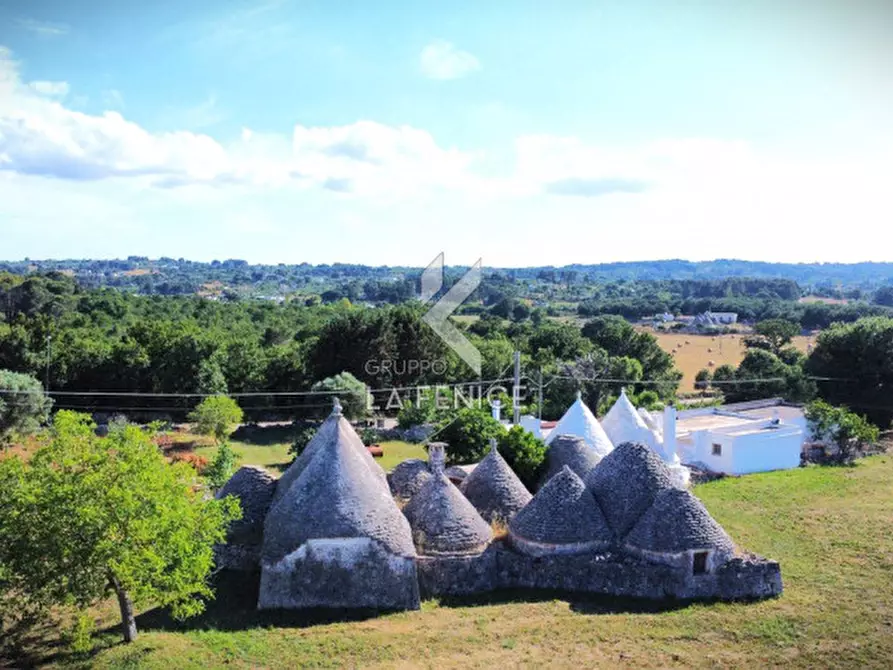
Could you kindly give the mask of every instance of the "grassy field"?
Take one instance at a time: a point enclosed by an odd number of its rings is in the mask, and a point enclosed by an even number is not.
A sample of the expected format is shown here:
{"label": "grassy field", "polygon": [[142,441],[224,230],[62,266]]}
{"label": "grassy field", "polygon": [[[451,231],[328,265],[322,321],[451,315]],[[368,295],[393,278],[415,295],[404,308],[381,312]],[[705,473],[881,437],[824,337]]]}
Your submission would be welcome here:
{"label": "grassy field", "polygon": [[[243,429],[236,433],[231,443],[239,458],[240,465],[260,465],[274,472],[283,472],[294,459],[289,453],[292,437],[292,427],[283,425],[260,428],[247,432]],[[427,458],[423,446],[400,441],[381,442],[384,453],[377,461],[387,472],[399,463],[410,458]],[[195,449],[196,453],[211,460],[216,452],[216,446],[205,446]]]}
{"label": "grassy field", "polygon": [[[743,358],[746,351],[743,340],[746,335],[739,334],[719,335],[715,336],[672,333],[656,333],[648,329],[657,339],[662,348],[673,355],[676,367],[684,374],[680,389],[681,393],[693,391],[696,372],[704,368],[713,369],[726,363],[737,367]],[[808,344],[815,344],[815,337],[797,336],[793,343],[796,348],[806,353]],[[710,368],[709,361],[714,361],[714,366]]]}
{"label": "grassy field", "polygon": [[[115,629],[101,633],[93,656],[72,657],[46,639],[32,662],[114,668],[287,668],[300,667],[443,668],[639,666],[890,668],[893,659],[893,456],[876,456],[848,468],[810,468],[721,480],[698,487],[696,493],[741,546],[781,561],[785,592],[781,598],[756,603],[652,604],[549,593],[506,593],[474,599],[425,602],[421,611],[370,618],[317,614],[260,615],[254,611],[252,587],[222,590],[205,615],[179,625],[160,611],[140,614],[141,637],[129,647],[118,643]],[[105,627],[115,622],[112,604],[98,612]]]}

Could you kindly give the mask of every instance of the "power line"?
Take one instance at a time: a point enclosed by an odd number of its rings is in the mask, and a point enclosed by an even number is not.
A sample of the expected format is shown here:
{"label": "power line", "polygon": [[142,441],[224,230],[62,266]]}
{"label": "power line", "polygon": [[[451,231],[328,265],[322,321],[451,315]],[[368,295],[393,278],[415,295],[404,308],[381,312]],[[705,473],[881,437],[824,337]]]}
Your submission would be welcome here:
{"label": "power line", "polygon": [[0,394],[11,395],[26,395],[31,394],[68,397],[112,397],[202,398],[217,395],[226,395],[233,398],[258,397],[284,397],[329,396],[338,394],[359,395],[366,393],[391,393],[399,391],[421,391],[439,388],[452,388],[476,385],[495,384],[499,382],[512,381],[511,376],[486,380],[473,380],[443,383],[422,384],[411,386],[398,386],[375,389],[367,387],[363,390],[353,389],[336,389],[312,391],[274,391],[240,392],[223,394],[205,393],[174,393],[114,391],[57,391],[0,389]]}

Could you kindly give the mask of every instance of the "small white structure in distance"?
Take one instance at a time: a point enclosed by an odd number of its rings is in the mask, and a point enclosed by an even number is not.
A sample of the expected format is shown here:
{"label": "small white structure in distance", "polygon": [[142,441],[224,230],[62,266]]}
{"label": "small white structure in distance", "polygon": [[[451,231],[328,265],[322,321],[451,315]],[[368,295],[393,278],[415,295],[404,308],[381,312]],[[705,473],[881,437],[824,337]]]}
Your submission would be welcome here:
{"label": "small white structure in distance", "polygon": [[560,435],[572,435],[580,437],[597,452],[600,457],[604,457],[614,449],[614,445],[594,415],[581,399],[581,395],[578,391],[576,400],[565,413],[554,428],[549,432],[545,439],[547,446],[556,437]]}
{"label": "small white structure in distance", "polygon": [[805,419],[802,408],[783,404],[780,398],[726,406],[687,410],[679,412],[675,430],[677,447],[684,463],[702,465],[712,471],[738,475],[798,467],[806,434]]}

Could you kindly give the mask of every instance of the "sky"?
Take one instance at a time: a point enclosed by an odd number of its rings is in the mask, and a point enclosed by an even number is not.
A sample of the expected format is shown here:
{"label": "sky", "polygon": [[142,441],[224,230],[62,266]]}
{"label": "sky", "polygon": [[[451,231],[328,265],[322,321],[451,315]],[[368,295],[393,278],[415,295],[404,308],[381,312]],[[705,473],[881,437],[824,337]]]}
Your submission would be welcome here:
{"label": "sky", "polygon": [[509,267],[674,258],[815,262],[893,261],[893,5],[883,0],[689,0],[453,2],[227,0],[129,2],[124,0],[0,0],[0,259],[170,257],[200,260],[239,258],[258,263],[351,263],[423,266],[444,251],[446,264]]}

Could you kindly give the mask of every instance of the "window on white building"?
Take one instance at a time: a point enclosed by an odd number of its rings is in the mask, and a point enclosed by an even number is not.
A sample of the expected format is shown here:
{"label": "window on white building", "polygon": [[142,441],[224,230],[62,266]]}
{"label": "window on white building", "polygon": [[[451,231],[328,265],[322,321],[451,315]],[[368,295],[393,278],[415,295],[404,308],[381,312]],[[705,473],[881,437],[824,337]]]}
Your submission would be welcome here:
{"label": "window on white building", "polygon": [[712,446],[712,455],[715,456],[721,456],[722,454],[722,445],[718,443],[713,443]]}

